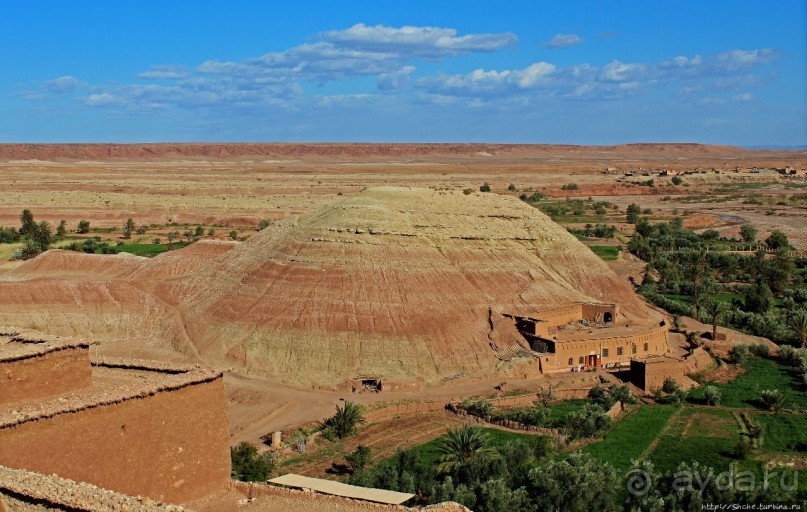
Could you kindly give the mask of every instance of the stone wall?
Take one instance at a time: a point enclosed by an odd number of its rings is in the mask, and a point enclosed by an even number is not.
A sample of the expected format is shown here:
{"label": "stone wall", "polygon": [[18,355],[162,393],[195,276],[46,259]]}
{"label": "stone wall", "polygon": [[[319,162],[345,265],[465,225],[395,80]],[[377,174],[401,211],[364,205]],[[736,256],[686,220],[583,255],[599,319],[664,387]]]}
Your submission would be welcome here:
{"label": "stone wall", "polygon": [[87,346],[73,346],[28,357],[7,361],[0,361],[0,405],[23,400],[35,400],[89,386],[91,382],[91,369],[89,357],[89,350]]}
{"label": "stone wall", "polygon": [[177,388],[69,412],[60,413],[0,428],[0,465],[24,469],[90,483],[125,494],[146,496],[163,502],[180,503],[206,495],[216,489],[225,487],[230,477],[229,439],[223,381],[220,375],[215,378]]}

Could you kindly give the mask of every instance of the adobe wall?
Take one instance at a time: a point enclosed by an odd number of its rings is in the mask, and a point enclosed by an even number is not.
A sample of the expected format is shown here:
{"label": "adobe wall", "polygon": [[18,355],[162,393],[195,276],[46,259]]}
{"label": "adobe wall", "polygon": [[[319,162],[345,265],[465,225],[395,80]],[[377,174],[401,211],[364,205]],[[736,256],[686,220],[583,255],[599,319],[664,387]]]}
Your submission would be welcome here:
{"label": "adobe wall", "polygon": [[74,346],[9,361],[0,361],[0,405],[17,401],[40,399],[91,385],[91,367],[89,357],[89,350],[87,346]]}
{"label": "adobe wall", "polygon": [[220,375],[215,378],[170,390],[55,415],[0,428],[0,465],[30,470],[94,484],[101,487],[131,495],[142,495],[164,502],[179,503],[201,497],[228,484],[230,476],[229,442],[223,381]]}
{"label": "adobe wall", "polygon": [[646,392],[651,392],[663,388],[665,380],[669,377],[673,378],[679,386],[685,382],[687,370],[685,365],[682,361],[670,358],[666,360],[649,362],[641,361],[632,361],[630,371],[631,382]]}
{"label": "adobe wall", "polygon": [[598,321],[603,321],[604,315],[606,313],[610,313],[612,321],[616,320],[619,313],[619,306],[614,304],[596,304],[586,303],[582,305],[582,317],[586,319],[595,319]]}
{"label": "adobe wall", "polygon": [[[667,326],[652,329],[644,332],[631,335],[575,341],[556,342],[554,357],[548,360],[544,355],[541,362],[543,371],[550,371],[560,369],[567,369],[580,364],[580,357],[585,358],[590,355],[600,355],[602,366],[611,363],[628,363],[633,358],[651,355],[661,355],[667,353]],[[618,349],[622,347],[622,354],[618,355]],[[604,349],[608,350],[608,355],[604,356]],[[647,350],[643,349],[647,343]],[[635,346],[636,352],[632,351]]]}

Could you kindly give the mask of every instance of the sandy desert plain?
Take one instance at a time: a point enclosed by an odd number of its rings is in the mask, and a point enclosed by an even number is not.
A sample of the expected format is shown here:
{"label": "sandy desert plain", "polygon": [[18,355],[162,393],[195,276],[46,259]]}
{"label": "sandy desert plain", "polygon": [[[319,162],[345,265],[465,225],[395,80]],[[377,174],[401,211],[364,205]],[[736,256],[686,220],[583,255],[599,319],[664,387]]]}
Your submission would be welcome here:
{"label": "sandy desert plain", "polygon": [[[65,219],[69,234],[53,248],[95,237],[124,252],[104,255],[53,249],[26,262],[11,258],[21,244],[0,244],[0,323],[99,341],[93,354],[206,364],[224,368],[231,442],[261,442],[277,430],[286,437],[327,417],[344,398],[362,404],[373,418],[356,439],[329,453],[291,459],[285,468],[328,479],[332,459],[364,443],[383,459],[400,449],[429,442],[463,420],[442,412],[443,404],[470,396],[509,397],[546,388],[587,389],[598,379],[589,373],[541,374],[534,363],[513,362],[501,353],[517,344],[503,314],[529,315],[534,304],[557,306],[572,302],[619,302],[627,327],[672,318],[637,295],[632,284],[643,276],[644,263],[624,249],[635,228],[624,218],[627,205],[635,203],[652,223],[682,218],[684,226],[699,232],[715,228],[721,237],[736,238],[743,223],[755,224],[763,241],[773,230],[783,231],[799,254],[807,249],[807,151],[759,150],[692,144],[630,144],[610,147],[474,144],[239,144],[0,145],[0,226],[17,226],[23,208],[54,226]],[[588,252],[566,229],[601,223],[616,226],[615,238],[576,237],[594,250]],[[361,379],[383,379],[382,392],[351,392]],[[122,225],[130,218],[146,231],[122,240]],[[670,353],[681,355],[685,345],[683,334],[670,334]],[[91,223],[87,234],[74,233],[80,219]],[[164,251],[169,232],[177,234],[174,250]],[[710,327],[685,318],[687,327],[708,331]],[[736,332],[734,343],[759,339]],[[403,409],[423,412],[417,416],[388,413]]]}

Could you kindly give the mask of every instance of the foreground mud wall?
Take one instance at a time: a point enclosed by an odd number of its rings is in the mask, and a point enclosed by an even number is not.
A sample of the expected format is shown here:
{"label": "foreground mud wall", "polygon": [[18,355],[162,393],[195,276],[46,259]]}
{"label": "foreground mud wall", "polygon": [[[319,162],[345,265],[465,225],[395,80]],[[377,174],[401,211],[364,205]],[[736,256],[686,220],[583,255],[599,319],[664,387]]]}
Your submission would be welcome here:
{"label": "foreground mud wall", "polygon": [[0,404],[41,398],[89,386],[91,382],[91,370],[88,347],[69,347],[43,354],[11,361],[0,361]]}
{"label": "foreground mud wall", "polygon": [[61,414],[0,429],[0,465],[25,469],[90,483],[125,494],[146,496],[164,502],[179,503],[200,497],[227,485],[230,475],[229,443],[223,382],[220,377],[212,381],[192,384],[176,390],[164,391],[142,398],[130,399],[109,405],[89,408],[73,413]]}

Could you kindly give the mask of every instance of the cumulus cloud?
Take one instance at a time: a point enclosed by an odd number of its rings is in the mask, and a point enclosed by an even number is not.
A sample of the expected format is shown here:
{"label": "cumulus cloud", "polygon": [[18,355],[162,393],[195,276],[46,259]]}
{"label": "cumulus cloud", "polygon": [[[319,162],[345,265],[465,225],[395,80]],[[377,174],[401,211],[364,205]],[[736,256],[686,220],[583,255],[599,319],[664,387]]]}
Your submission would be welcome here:
{"label": "cumulus cloud", "polygon": [[223,61],[206,61],[197,69],[203,73],[219,73],[273,77],[292,76],[296,79],[321,82],[344,79],[351,76],[379,75],[397,73],[406,63],[416,60],[439,60],[460,55],[495,51],[514,43],[517,37],[511,33],[458,35],[456,29],[425,26],[390,27],[383,25],[370,26],[357,24],[347,29],[325,32],[319,35],[318,41],[297,46],[281,52],[272,52],[257,58],[241,62]]}
{"label": "cumulus cloud", "polygon": [[53,93],[61,94],[74,92],[77,89],[82,85],[81,81],[74,77],[67,75],[68,76],[63,76],[50,80],[44,82],[44,86],[47,91]]}
{"label": "cumulus cloud", "polygon": [[[539,62],[521,69],[489,70],[480,69],[464,74],[437,74],[419,79],[416,85],[426,93],[435,95],[445,102],[445,96],[476,98],[516,95],[528,96],[537,99],[550,97],[573,100],[603,100],[623,98],[653,88],[661,88],[671,84],[678,84],[678,94],[683,97],[698,95],[705,91],[734,90],[764,83],[766,78],[755,73],[758,67],[777,57],[774,51],[763,50],[734,50],[706,57],[698,55],[677,57],[657,63],[634,63],[615,60],[601,66],[585,64],[561,67],[545,62]],[[726,101],[718,96],[704,96],[698,101],[702,104],[718,104]],[[733,96],[733,101],[747,101],[754,98],[743,93]]]}
{"label": "cumulus cloud", "polygon": [[567,48],[583,44],[584,40],[575,34],[558,34],[542,44],[544,47],[550,49],[560,49]]}

